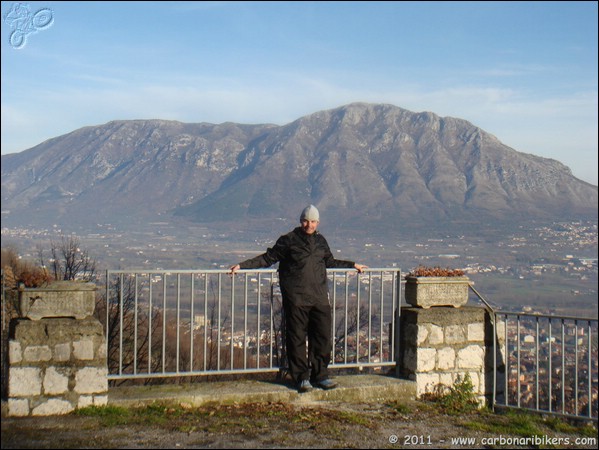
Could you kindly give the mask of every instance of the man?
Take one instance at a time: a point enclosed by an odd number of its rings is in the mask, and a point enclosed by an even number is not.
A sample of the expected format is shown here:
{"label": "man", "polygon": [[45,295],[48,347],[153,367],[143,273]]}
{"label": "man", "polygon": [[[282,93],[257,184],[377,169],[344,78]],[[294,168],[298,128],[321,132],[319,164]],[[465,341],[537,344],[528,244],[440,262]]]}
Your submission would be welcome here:
{"label": "man", "polygon": [[[338,385],[328,377],[328,365],[331,355],[331,309],[328,298],[328,290],[326,268],[355,268],[359,273],[368,267],[351,261],[334,259],[326,240],[317,230],[319,223],[319,211],[312,204],[303,210],[300,217],[300,226],[289,233],[280,237],[272,248],[267,249],[266,253],[240,263],[231,267],[231,274],[240,269],[266,268],[280,261],[279,275],[286,325],[286,342],[289,371],[300,393],[312,390],[314,385],[323,389],[333,389]],[[308,358],[306,354],[306,335],[308,339]]]}

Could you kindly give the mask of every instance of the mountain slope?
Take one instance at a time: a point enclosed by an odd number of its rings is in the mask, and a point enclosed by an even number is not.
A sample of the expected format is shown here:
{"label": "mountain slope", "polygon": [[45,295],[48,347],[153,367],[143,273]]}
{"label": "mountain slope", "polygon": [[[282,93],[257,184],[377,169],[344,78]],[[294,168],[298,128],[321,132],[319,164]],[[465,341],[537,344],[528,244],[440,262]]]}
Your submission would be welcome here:
{"label": "mountain slope", "polygon": [[491,135],[461,119],[440,117],[430,112],[415,113],[390,105],[356,103],[302,117],[288,125],[190,124],[160,120],[118,121],[83,129],[52,139],[19,154],[2,156],[2,194],[3,224],[72,222],[86,224],[154,220],[175,215],[190,221],[237,221],[247,219],[295,218],[306,204],[313,203],[341,224],[387,223],[397,221],[417,227],[427,223],[443,226],[459,221],[474,223],[491,220],[537,218],[597,217],[597,187],[576,179],[568,168],[557,161],[515,151]]}
{"label": "mountain slope", "polygon": [[341,108],[315,113],[272,131],[269,136],[244,152],[240,170],[232,173],[222,187],[194,204],[179,209],[178,213],[199,220],[210,220],[213,211],[226,208],[235,217],[270,215],[276,213],[292,214],[300,205],[309,201],[336,214],[341,219],[397,217],[417,221],[454,217],[465,215],[473,217],[484,215],[497,218],[515,214],[544,217],[597,213],[597,188],[574,178],[567,167],[557,161],[517,152],[507,147],[491,135],[463,120],[451,118],[441,118],[431,113],[414,113],[388,105],[353,104]]}

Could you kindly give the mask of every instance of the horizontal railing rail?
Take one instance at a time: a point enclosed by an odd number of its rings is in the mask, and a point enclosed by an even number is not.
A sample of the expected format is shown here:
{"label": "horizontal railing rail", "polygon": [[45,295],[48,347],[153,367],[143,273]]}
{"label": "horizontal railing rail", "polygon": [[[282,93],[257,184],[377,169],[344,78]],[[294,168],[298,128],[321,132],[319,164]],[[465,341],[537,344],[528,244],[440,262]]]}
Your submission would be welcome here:
{"label": "horizontal railing rail", "polygon": [[[232,275],[226,270],[107,270],[104,310],[109,372],[108,379],[115,380],[284,371],[286,366],[284,338],[285,328],[277,271],[273,269],[259,270],[241,270]],[[335,368],[397,366],[399,343],[397,330],[401,284],[399,268],[373,268],[359,274],[353,269],[328,269],[330,303],[332,308],[333,351],[330,367]]]}

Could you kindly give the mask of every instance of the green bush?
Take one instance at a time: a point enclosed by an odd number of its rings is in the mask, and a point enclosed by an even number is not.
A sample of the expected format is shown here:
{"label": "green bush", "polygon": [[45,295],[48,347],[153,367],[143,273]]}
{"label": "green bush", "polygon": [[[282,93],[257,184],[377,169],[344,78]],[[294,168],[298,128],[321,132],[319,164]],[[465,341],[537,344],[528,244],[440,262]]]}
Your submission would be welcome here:
{"label": "green bush", "polygon": [[426,394],[422,397],[425,400],[433,402],[440,406],[445,413],[452,414],[461,414],[471,412],[479,409],[480,405],[475,393],[473,384],[469,374],[466,374],[462,377],[458,376],[453,386],[437,385],[434,393]]}

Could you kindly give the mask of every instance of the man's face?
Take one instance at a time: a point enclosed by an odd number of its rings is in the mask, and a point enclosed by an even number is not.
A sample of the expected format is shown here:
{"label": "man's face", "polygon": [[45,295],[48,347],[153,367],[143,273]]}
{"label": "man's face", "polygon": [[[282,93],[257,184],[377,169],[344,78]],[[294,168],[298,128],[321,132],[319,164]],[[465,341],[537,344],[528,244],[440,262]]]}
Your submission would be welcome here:
{"label": "man's face", "polygon": [[314,220],[305,220],[305,219],[300,221],[301,226],[304,232],[309,235],[313,234],[317,229],[319,222],[320,221]]}

